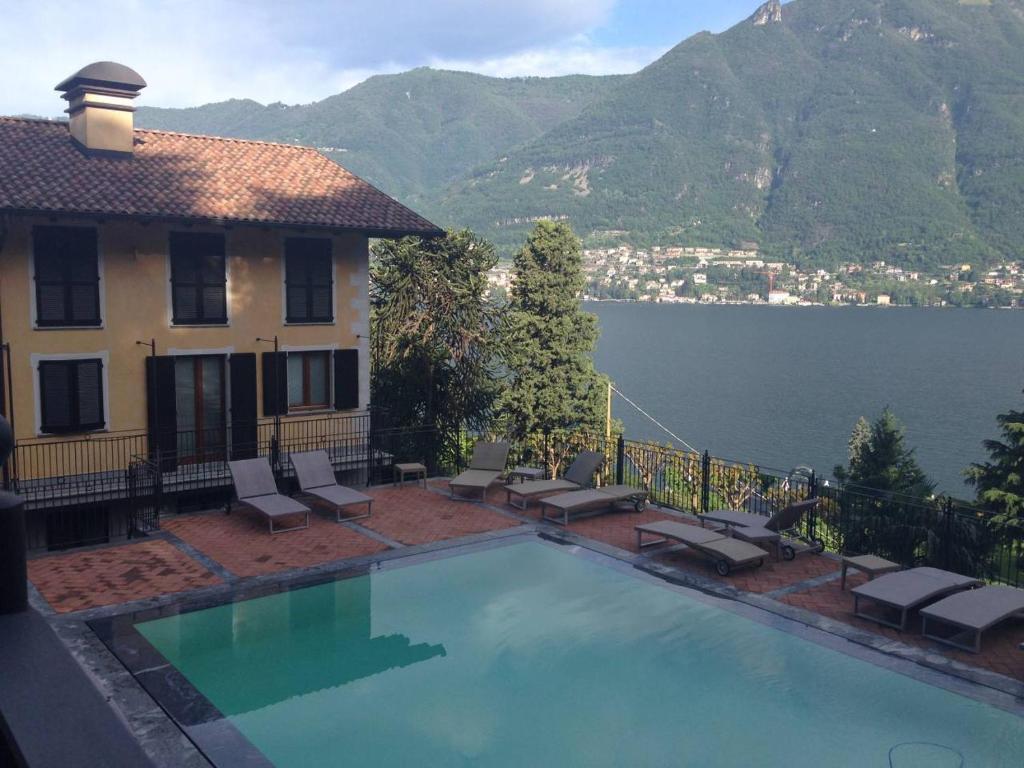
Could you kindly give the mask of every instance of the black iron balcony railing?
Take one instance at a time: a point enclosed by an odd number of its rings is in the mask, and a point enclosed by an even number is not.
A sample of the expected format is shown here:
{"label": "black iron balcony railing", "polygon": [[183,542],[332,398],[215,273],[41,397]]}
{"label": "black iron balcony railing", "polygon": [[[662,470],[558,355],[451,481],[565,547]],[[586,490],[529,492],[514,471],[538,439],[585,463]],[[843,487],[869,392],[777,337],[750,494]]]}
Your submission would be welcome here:
{"label": "black iron balcony railing", "polygon": [[[255,442],[238,443],[228,430],[174,433],[173,452],[155,453],[145,432],[108,433],[69,440],[42,439],[19,441],[11,467],[10,486],[25,498],[27,510],[38,519],[30,528],[30,547],[68,547],[105,541],[152,527],[152,521],[140,528],[134,507],[154,506],[153,493],[158,494],[157,506],[192,496],[209,507],[228,500],[231,490],[228,460],[266,455],[285,489],[291,481],[290,452],[325,449],[344,483],[367,486],[390,480],[394,462],[425,461],[431,474],[450,475],[466,466],[474,437],[468,434],[440,434],[434,427],[391,426],[381,414],[320,414],[279,421],[263,420],[243,433],[256,436]],[[747,462],[729,460],[651,442],[573,432],[532,436],[513,444],[509,464],[543,467],[549,476],[559,475],[580,450],[600,450],[607,458],[594,482],[636,485],[647,489],[653,502],[679,511],[697,514],[715,509],[737,509],[768,515],[798,500],[818,498],[817,509],[802,521],[804,535],[822,542],[828,551],[845,554],[874,553],[906,565],[930,564],[1006,584],[1024,585],[1024,529],[1019,522],[1008,521],[945,496],[923,499],[822,480],[809,470],[780,471]],[[125,514],[110,514],[119,504],[130,508]]]}

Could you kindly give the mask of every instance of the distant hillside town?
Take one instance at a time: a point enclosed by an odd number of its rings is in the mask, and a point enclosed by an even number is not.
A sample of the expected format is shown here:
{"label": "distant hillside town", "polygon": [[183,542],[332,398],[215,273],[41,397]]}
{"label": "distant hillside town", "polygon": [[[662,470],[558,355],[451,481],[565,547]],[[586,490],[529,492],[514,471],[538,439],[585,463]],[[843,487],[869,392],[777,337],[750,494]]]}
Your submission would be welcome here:
{"label": "distant hillside town", "polygon": [[[1024,307],[1024,261],[1011,261],[983,268],[967,263],[948,264],[929,271],[914,271],[879,260],[870,264],[844,263],[833,269],[803,269],[787,262],[766,260],[753,243],[748,247],[731,250],[703,247],[658,246],[642,250],[627,246],[585,250],[583,256],[587,284],[584,299],[664,303],[715,303],[793,305],[835,305]],[[500,295],[510,290],[512,278],[511,264],[502,262],[488,275],[493,293]]]}

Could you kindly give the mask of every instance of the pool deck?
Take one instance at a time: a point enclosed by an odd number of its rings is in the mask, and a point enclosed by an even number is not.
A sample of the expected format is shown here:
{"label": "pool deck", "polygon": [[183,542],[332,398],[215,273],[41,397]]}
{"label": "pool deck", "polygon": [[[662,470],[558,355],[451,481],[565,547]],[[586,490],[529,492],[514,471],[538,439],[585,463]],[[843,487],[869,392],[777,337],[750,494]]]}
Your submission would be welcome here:
{"label": "pool deck", "polygon": [[[921,637],[916,615],[907,625],[913,629],[901,633],[854,617],[850,587],[863,583],[864,577],[851,570],[845,593],[839,590],[840,561],[831,555],[805,554],[788,563],[767,559],[762,568],[746,569],[722,579],[709,561],[678,546],[638,553],[634,525],[667,518],[697,524],[692,518],[650,506],[643,513],[616,512],[573,521],[568,528],[541,521],[536,504],[524,512],[506,504],[502,486],[493,486],[485,502],[449,500],[446,479],[434,478],[424,487],[372,487],[366,492],[374,498],[372,517],[338,525],[330,512],[314,513],[309,529],[269,536],[263,516],[237,508],[229,516],[220,510],[164,517],[161,532],[146,538],[69,552],[37,555],[29,560],[30,597],[34,608],[49,621],[81,664],[96,658],[98,642],[86,629],[86,621],[186,600],[216,599],[216,595],[256,589],[264,584],[335,572],[382,558],[409,555],[457,543],[483,541],[522,532],[539,531],[567,544],[581,544],[672,582],[744,603],[840,638],[987,687],[1024,702],[1024,653],[1018,647],[1024,637],[1024,620],[1010,621],[985,633],[981,654],[964,653]],[[134,694],[123,689],[125,672],[111,656],[98,684],[113,699]],[[151,743],[149,751],[156,764],[174,764],[159,758],[159,750]],[[188,764],[206,765],[198,754]],[[162,734],[157,728],[149,742]]]}

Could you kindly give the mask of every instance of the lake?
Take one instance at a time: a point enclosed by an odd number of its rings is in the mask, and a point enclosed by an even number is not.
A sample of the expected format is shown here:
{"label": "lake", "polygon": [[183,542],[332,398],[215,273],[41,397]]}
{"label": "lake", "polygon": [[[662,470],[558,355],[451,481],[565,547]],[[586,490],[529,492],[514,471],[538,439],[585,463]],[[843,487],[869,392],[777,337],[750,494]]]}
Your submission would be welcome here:
{"label": "lake", "polygon": [[[611,376],[617,388],[694,447],[718,456],[785,470],[801,464],[810,466],[830,477],[835,464],[846,462],[849,433],[858,417],[875,418],[887,404],[906,427],[906,439],[922,467],[941,491],[972,496],[960,473],[969,463],[987,458],[981,441],[997,437],[996,414],[1024,407],[1024,311],[890,308],[806,308],[588,303],[585,308],[600,317],[601,337],[594,355],[597,368]],[[616,396],[612,413],[624,423],[627,436],[666,442],[672,439]]]}

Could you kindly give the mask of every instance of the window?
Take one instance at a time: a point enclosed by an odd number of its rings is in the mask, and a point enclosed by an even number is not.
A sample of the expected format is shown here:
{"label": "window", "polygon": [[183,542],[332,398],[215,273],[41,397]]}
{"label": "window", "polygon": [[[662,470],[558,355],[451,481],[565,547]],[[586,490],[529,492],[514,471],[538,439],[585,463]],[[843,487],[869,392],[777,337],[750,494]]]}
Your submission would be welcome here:
{"label": "window", "polygon": [[41,425],[40,432],[54,434],[80,432],[105,428],[103,385],[103,361],[97,358],[68,360],[43,360],[38,363]]}
{"label": "window", "polygon": [[326,239],[301,238],[288,238],[285,245],[286,323],[333,323],[333,295],[331,240]]}
{"label": "window", "polygon": [[289,352],[287,359],[288,406],[290,410],[325,408],[329,406],[330,375],[329,368],[329,352],[325,351],[315,352]]}
{"label": "window", "polygon": [[171,233],[170,246],[172,294],[172,323],[177,325],[227,324],[226,291],[225,248],[224,236],[215,234]]}
{"label": "window", "polygon": [[226,440],[226,418],[224,376],[224,358],[219,356],[181,356],[175,358],[175,401],[177,436],[177,453],[179,462],[219,459],[223,457]]}
{"label": "window", "polygon": [[101,325],[97,234],[95,228],[44,226],[33,228],[34,267],[37,327],[85,327]]}

